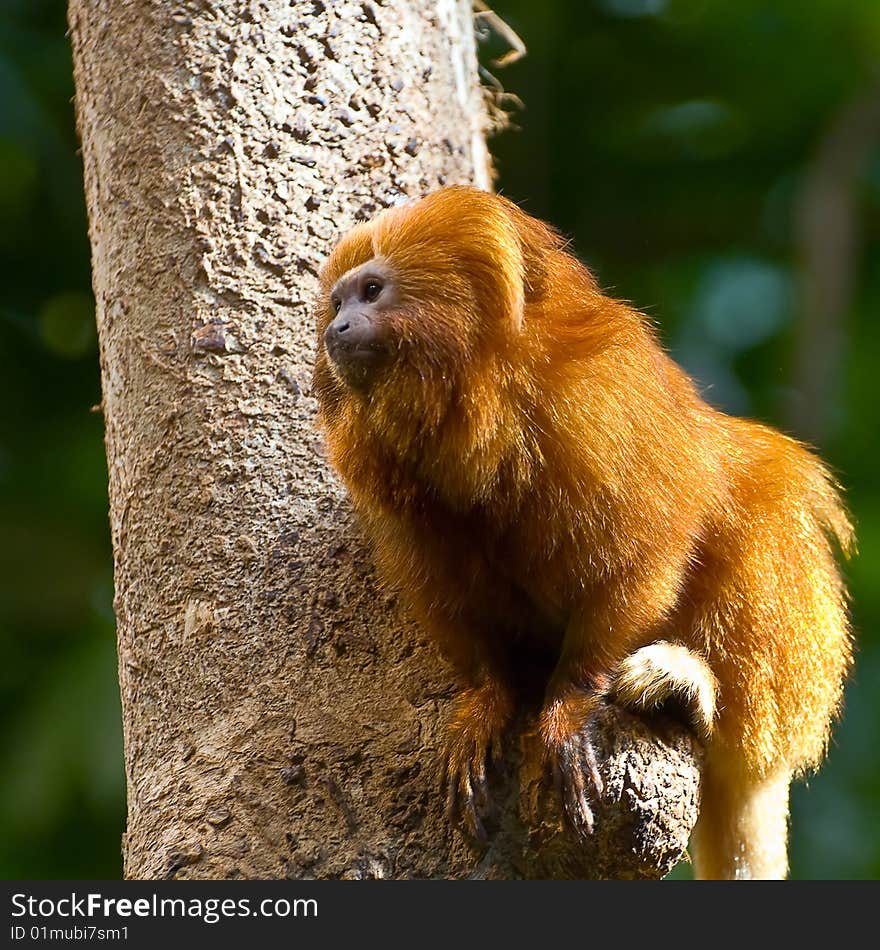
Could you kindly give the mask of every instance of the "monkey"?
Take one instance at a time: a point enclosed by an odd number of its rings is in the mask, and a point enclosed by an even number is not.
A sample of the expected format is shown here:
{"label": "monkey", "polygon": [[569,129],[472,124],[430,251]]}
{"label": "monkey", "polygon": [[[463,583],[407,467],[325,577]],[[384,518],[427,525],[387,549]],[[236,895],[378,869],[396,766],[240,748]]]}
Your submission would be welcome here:
{"label": "monkey", "polygon": [[385,211],[345,233],[321,270],[314,389],[328,456],[347,488],[384,577],[396,588],[462,680],[444,736],[448,808],[474,837],[486,839],[480,814],[487,800],[487,767],[499,753],[529,682],[539,684],[538,736],[548,771],[556,777],[567,822],[580,836],[592,833],[593,803],[602,791],[588,725],[605,700],[644,711],[681,699],[705,748],[700,815],[691,841],[698,878],[781,878],[786,877],[789,783],[822,762],[852,659],[847,596],[837,560],[854,546],[854,532],[833,476],[812,450],[766,425],[725,414],[704,401],[694,381],[666,354],[649,319],[626,303],[607,296],[558,231],[501,196],[467,186],[451,186]]}

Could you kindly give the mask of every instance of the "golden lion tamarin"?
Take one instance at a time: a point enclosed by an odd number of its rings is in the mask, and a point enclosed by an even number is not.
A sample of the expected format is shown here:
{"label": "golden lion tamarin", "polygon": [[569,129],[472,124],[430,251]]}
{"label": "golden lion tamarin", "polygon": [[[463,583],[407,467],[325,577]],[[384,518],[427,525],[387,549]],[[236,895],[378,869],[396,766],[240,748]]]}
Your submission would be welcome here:
{"label": "golden lion tamarin", "polygon": [[581,834],[592,830],[591,797],[602,790],[585,724],[606,695],[637,710],[684,698],[707,748],[701,810],[693,841],[698,876],[706,878],[782,878],[786,873],[788,790],[793,776],[820,763],[851,658],[845,590],[834,558],[834,542],[848,552],[853,533],[829,472],[805,447],[768,427],[722,414],[702,401],[691,379],[665,353],[644,316],[602,293],[590,272],[568,252],[559,234],[503,198],[468,187],[450,187],[361,223],[342,239],[323,269],[315,385],[328,451],[365,523],[383,574],[401,589],[424,627],[434,636],[465,682],[449,724],[446,755],[450,802],[478,836],[487,759],[500,744],[527,674],[542,676],[545,689],[538,734],[561,787],[567,817]]}

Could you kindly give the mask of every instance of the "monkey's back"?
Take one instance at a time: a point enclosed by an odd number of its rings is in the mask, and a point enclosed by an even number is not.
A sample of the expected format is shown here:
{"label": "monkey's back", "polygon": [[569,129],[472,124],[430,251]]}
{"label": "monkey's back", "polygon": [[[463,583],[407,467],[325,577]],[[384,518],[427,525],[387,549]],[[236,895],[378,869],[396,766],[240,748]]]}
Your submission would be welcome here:
{"label": "monkey's back", "polygon": [[717,513],[707,527],[698,555],[698,568],[692,572],[672,627],[680,624],[692,646],[703,652],[721,685],[717,741],[745,757],[748,768],[762,774],[784,764],[797,771],[818,765],[826,749],[830,723],[838,711],[845,676],[853,658],[845,590],[835,555],[836,545],[847,551],[852,542],[852,530],[831,477],[819,459],[795,441],[766,426],[716,414],[730,447],[724,462],[730,493],[727,509]]}
{"label": "monkey's back", "polygon": [[[685,642],[706,657],[721,686],[717,739],[749,770],[762,775],[784,765],[795,771],[817,766],[826,749],[830,723],[838,711],[852,652],[845,590],[836,558],[836,547],[848,552],[853,532],[832,477],[821,461],[802,445],[767,426],[728,416],[705,405],[687,374],[663,353],[649,327],[640,321],[628,328],[624,347],[591,353],[581,366],[570,369],[566,404],[579,407],[571,417],[559,412],[543,426],[552,433],[541,453],[546,468],[539,500],[553,501],[532,520],[536,539],[542,531],[576,540],[560,557],[575,588],[598,569],[600,576],[624,569],[647,571],[642,600],[671,603],[666,621],[649,636]],[[561,574],[536,562],[529,571],[533,584]],[[683,564],[683,584],[675,595],[663,566],[675,574]],[[535,539],[523,547],[539,549]]]}

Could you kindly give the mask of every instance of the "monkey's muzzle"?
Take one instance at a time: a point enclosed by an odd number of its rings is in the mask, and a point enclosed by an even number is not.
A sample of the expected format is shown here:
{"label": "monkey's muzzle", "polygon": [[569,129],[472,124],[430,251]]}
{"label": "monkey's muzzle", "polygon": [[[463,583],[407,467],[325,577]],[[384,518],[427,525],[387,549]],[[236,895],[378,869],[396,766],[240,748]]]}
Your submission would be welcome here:
{"label": "monkey's muzzle", "polygon": [[354,389],[362,389],[367,386],[387,356],[387,351],[380,341],[374,323],[364,315],[356,313],[347,313],[343,311],[329,324],[324,334],[324,343],[328,354],[339,376]]}

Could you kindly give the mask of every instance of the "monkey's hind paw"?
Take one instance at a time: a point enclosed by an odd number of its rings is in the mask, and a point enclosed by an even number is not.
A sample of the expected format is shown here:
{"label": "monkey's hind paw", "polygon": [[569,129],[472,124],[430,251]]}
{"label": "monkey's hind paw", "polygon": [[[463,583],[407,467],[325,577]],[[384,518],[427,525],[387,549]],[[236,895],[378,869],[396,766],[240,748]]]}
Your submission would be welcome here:
{"label": "monkey's hind paw", "polygon": [[669,706],[675,707],[703,741],[710,736],[714,720],[718,685],[715,677],[702,657],[682,645],[659,640],[640,649],[623,660],[614,675],[610,691],[610,698],[619,705],[636,711],[651,712]]}
{"label": "monkey's hind paw", "polygon": [[594,817],[591,802],[600,798],[603,792],[603,783],[594,749],[585,729],[554,745],[548,753],[555,786],[562,802],[567,819],[577,833],[585,837],[592,834],[594,827]]}

